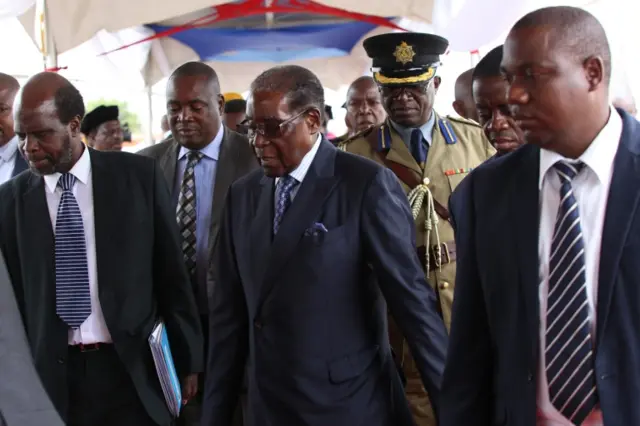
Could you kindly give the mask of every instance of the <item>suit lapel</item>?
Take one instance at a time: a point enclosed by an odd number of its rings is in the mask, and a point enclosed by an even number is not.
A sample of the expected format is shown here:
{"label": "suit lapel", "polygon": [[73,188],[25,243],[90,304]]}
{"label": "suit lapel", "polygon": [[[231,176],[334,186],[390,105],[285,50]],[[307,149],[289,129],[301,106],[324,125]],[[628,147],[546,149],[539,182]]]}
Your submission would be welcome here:
{"label": "suit lapel", "polygon": [[509,206],[513,219],[512,238],[517,248],[517,261],[515,266],[518,270],[519,279],[525,306],[528,325],[528,338],[531,343],[531,355],[534,362],[537,358],[539,323],[539,307],[538,286],[539,282],[538,259],[539,201],[539,148],[528,145],[522,148],[520,167],[517,172],[513,174],[514,179],[510,188]]}
{"label": "suit lapel", "polygon": [[635,120],[624,114],[623,119],[623,130],[619,147],[614,160],[614,170],[608,198],[602,237],[598,283],[597,326],[597,343],[599,344],[605,331],[620,262],[627,237],[636,213],[640,196],[640,165],[637,142],[640,129]]}
{"label": "suit lapel", "polygon": [[176,187],[175,182],[174,183],[175,178],[177,163],[177,157],[180,146],[176,141],[172,139],[172,143],[168,144],[168,148],[158,162],[160,167],[163,171],[168,185],[169,185],[170,191],[172,195]]}
{"label": "suit lapel", "polygon": [[235,174],[235,168],[238,161],[238,151],[233,145],[240,142],[232,140],[232,134],[224,127],[224,134],[220,149],[219,158],[216,164],[216,169],[211,211],[210,240],[210,245],[215,241],[219,228],[219,224],[227,191],[229,187],[234,180]]}
{"label": "suit lapel", "polygon": [[[100,299],[104,303],[104,296],[109,290],[108,283],[117,283],[119,278],[117,273],[118,269],[114,264],[113,254],[118,252],[117,239],[113,239],[113,234],[127,218],[118,214],[122,209],[113,208],[128,198],[121,196],[128,192],[128,188],[120,183],[119,175],[109,168],[100,152],[90,149],[91,169],[93,192],[95,243]],[[105,310],[105,315],[110,314]]]}
{"label": "suit lapel", "polygon": [[265,300],[275,285],[278,272],[284,267],[292,255],[305,230],[313,224],[314,218],[318,217],[325,201],[338,182],[338,178],[334,176],[334,168],[336,149],[327,141],[323,139],[313,162],[283,220],[278,233],[274,238],[269,254],[267,266],[261,288],[261,301]]}
{"label": "suit lapel", "polygon": [[263,176],[259,186],[255,190],[252,199],[253,204],[250,211],[254,213],[254,218],[251,224],[250,237],[248,243],[250,247],[250,257],[252,268],[252,277],[254,283],[258,288],[262,286],[272,240],[272,230],[274,206],[274,179]]}
{"label": "suit lapel", "polygon": [[51,284],[42,289],[37,289],[33,292],[43,294],[37,301],[41,303],[47,303],[51,300],[55,301],[55,245],[54,234],[46,198],[44,178],[31,174],[29,184],[29,189],[23,194],[24,209],[23,213],[24,217],[20,222],[29,229],[19,229],[18,233],[24,253],[30,253],[29,268],[33,270],[32,276],[45,277],[42,281]]}

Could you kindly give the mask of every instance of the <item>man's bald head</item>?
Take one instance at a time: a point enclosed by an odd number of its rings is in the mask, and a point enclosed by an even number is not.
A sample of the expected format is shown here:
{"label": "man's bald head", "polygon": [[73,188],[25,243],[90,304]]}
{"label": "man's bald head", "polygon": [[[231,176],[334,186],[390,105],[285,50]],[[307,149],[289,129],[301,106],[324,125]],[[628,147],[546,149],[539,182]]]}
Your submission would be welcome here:
{"label": "man's bald head", "polygon": [[472,87],[472,78],[474,69],[471,68],[458,76],[455,83],[455,100],[453,103],[453,107],[457,114],[464,118],[471,119],[477,122],[478,121],[478,117],[473,98]]}
{"label": "man's bald head", "polygon": [[10,142],[15,136],[13,116],[13,106],[15,97],[20,87],[19,82],[12,76],[0,72],[0,146],[3,146]]}
{"label": "man's bald head", "polygon": [[22,89],[19,96],[17,105],[22,109],[35,109],[47,101],[53,101],[58,117],[61,123],[67,125],[72,119],[77,119],[81,121],[85,113],[84,101],[82,96],[75,86],[65,78],[57,73],[49,72],[44,72],[35,75],[29,79]]}
{"label": "man's bald head", "polygon": [[347,92],[345,107],[346,109],[345,121],[351,135],[364,130],[373,125],[381,124],[386,119],[386,112],[382,104],[382,97],[377,85],[372,77],[368,76],[362,76],[352,82]]}
{"label": "man's bald head", "polygon": [[594,15],[581,8],[566,6],[558,6],[539,9],[526,15],[515,24],[511,32],[518,30],[530,28],[549,28],[551,36],[548,40],[550,47],[559,49],[564,53],[571,56],[581,63],[591,57],[601,57],[604,67],[605,82],[609,86],[611,75],[611,52],[606,33],[602,25]]}
{"label": "man's bald head", "polygon": [[169,77],[169,81],[183,77],[200,77],[205,79],[210,86],[214,95],[220,95],[221,93],[219,79],[214,69],[208,65],[202,62],[193,61],[185,63],[177,68]]}
{"label": "man's bald head", "polygon": [[21,151],[29,162],[29,166],[34,173],[41,174],[64,173],[69,171],[80,157],[84,149],[84,145],[81,139],[80,124],[85,112],[83,99],[80,93],[68,80],[56,73],[44,72],[31,77],[18,93],[15,105],[15,129],[20,139],[19,146]]}
{"label": "man's bald head", "polygon": [[348,97],[349,92],[353,90],[366,90],[372,87],[377,87],[374,79],[370,76],[361,76],[355,80],[351,83],[348,89],[347,96]]}
{"label": "man's bald head", "polygon": [[217,74],[213,68],[202,62],[187,62],[176,69],[169,78],[166,88],[167,110],[169,125],[173,138],[180,144],[190,150],[200,150],[211,143],[219,132],[222,122],[221,118],[223,114],[225,102],[224,97],[221,93]]}
{"label": "man's bald head", "polygon": [[604,28],[593,15],[583,9],[563,6],[539,9],[526,15],[516,23],[509,33],[504,43],[501,70],[509,82],[508,102],[511,112],[523,131],[527,143],[537,145],[556,152],[567,158],[578,158],[588,147],[607,122],[609,115],[609,89],[611,74],[611,54]]}

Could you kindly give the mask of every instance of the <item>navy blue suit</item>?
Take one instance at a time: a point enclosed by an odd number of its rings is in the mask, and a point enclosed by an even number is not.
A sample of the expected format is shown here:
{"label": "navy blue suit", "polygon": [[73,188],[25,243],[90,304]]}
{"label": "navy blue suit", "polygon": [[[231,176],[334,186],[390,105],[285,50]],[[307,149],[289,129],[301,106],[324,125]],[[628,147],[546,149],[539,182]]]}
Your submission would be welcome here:
{"label": "navy blue suit", "polygon": [[14,168],[12,173],[12,177],[14,177],[21,173],[22,171],[27,170],[28,166],[26,161],[22,155],[20,151],[19,150],[16,154],[14,162]]}
{"label": "navy blue suit", "polygon": [[[275,182],[258,170],[234,183],[229,192],[215,258],[217,265],[212,311],[210,315],[210,344],[202,425],[229,426],[246,366],[248,383],[246,420],[250,426],[304,425],[309,426],[411,426],[411,418],[397,371],[392,361],[387,333],[385,300],[407,338],[426,387],[437,402],[447,343],[446,330],[438,314],[435,294],[425,280],[415,249],[414,225],[407,199],[396,177],[388,170],[368,160],[338,150],[324,140],[276,235],[272,237]],[[318,223],[325,225],[326,233],[304,233]]]}
{"label": "navy blue suit", "polygon": [[[539,148],[527,144],[514,153],[484,164],[463,181],[449,202],[456,229],[457,263],[457,278],[449,352],[442,389],[440,426],[536,426],[536,382],[539,347],[538,259],[539,179]],[[619,111],[623,119],[623,131],[616,157],[604,224],[598,290],[595,359],[595,371],[601,408],[606,426],[640,425],[640,246],[640,123],[626,113]]]}

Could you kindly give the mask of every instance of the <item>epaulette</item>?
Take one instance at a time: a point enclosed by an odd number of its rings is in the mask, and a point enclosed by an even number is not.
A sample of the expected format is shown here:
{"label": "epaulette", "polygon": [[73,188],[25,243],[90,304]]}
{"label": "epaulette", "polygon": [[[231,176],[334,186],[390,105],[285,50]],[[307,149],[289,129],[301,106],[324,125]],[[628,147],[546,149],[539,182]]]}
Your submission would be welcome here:
{"label": "epaulette", "polygon": [[456,116],[447,115],[446,118],[451,121],[467,125],[471,125],[479,128],[483,127],[478,123],[472,120]]}
{"label": "epaulette", "polygon": [[338,143],[337,146],[338,148],[343,149],[351,142],[362,137],[367,137],[372,132],[375,127],[373,125],[355,134],[350,137],[346,138]]}

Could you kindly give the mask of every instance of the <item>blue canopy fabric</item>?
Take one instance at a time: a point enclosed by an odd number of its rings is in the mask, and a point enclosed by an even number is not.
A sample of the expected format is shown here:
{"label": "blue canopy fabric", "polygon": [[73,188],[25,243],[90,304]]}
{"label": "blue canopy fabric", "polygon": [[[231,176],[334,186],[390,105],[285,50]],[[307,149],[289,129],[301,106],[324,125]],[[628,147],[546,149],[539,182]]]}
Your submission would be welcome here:
{"label": "blue canopy fabric", "polygon": [[[349,55],[354,46],[368,33],[377,27],[375,25],[363,22],[354,21],[344,23],[294,26],[286,28],[268,29],[192,28],[169,36],[194,50],[203,61],[270,62],[276,63],[290,61],[308,59],[336,57]],[[147,25],[157,33],[171,28],[155,25]]]}

